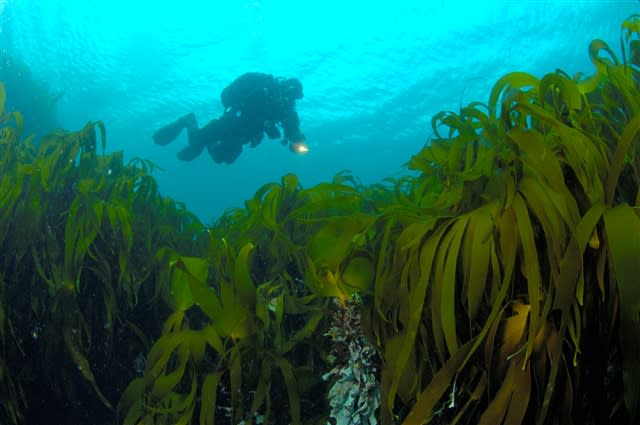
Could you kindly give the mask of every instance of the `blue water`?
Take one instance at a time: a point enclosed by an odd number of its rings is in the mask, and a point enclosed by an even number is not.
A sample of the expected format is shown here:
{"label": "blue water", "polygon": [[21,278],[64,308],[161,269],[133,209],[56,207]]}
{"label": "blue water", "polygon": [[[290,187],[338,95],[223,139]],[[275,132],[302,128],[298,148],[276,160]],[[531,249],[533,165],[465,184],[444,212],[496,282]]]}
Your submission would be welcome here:
{"label": "blue water", "polygon": [[[108,130],[108,151],[124,150],[126,158],[139,157],[150,159],[165,169],[156,174],[162,193],[182,202],[208,224],[228,208],[242,205],[263,183],[278,181],[283,174],[296,172],[305,188],[332,178],[338,172],[347,168],[365,184],[405,172],[403,166],[431,137],[430,116],[441,110],[457,111],[461,103],[487,100],[490,88],[501,75],[513,71],[525,71],[540,76],[559,67],[570,74],[593,71],[586,49],[593,38],[604,39],[619,54],[620,23],[632,13],[640,13],[639,1],[506,1],[400,0],[393,2],[350,0],[301,1],[297,0],[175,1],[121,0],[100,1],[0,0],[0,49],[5,57],[16,57],[29,66],[33,79],[46,83],[52,91],[64,93],[55,107],[61,125],[70,130],[79,129],[89,120],[103,120]],[[191,163],[180,162],[174,155],[186,144],[186,134],[165,148],[152,143],[151,134],[159,127],[190,111],[196,112],[201,126],[223,112],[218,93],[235,77],[249,70],[301,79],[306,96],[297,104],[303,130],[312,149],[307,156],[294,155],[276,141],[266,140],[255,149],[247,148],[233,165],[214,164],[206,153]],[[14,87],[8,98],[19,95],[20,87]],[[0,79],[7,75],[0,67]]]}

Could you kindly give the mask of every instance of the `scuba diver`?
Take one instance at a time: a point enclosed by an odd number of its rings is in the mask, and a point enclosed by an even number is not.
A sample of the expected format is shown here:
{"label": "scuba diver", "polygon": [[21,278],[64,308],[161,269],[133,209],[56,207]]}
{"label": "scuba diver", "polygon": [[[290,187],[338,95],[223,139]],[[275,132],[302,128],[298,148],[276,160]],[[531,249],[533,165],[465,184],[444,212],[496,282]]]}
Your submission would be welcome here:
{"label": "scuba diver", "polygon": [[194,113],[190,113],[157,131],[153,136],[154,143],[161,145],[170,144],[185,127],[188,133],[188,145],[178,153],[178,158],[185,161],[191,161],[200,155],[205,148],[216,163],[233,163],[241,153],[244,143],[254,147],[261,143],[265,133],[271,139],[281,138],[280,126],[284,134],[282,145],[290,144],[292,152],[305,153],[309,150],[304,142],[305,138],[299,128],[299,118],[295,108],[295,101],[303,97],[303,90],[301,82],[294,78],[285,79],[262,73],[250,72],[240,76],[222,91],[221,100],[225,109],[223,114],[200,129]]}

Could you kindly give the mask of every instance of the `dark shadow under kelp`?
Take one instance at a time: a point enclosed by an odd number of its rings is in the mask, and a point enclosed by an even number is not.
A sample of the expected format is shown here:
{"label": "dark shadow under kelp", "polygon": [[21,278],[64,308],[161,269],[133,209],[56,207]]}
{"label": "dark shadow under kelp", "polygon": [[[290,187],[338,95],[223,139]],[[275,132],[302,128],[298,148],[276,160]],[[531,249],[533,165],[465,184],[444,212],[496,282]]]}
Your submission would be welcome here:
{"label": "dark shadow under kelp", "polygon": [[[216,224],[206,228],[179,204],[158,194],[150,163],[139,159],[124,165],[121,154],[99,154],[106,133],[101,123],[90,123],[80,132],[51,134],[37,146],[21,137],[21,115],[2,113],[0,135],[0,274],[0,419],[1,423],[237,424],[241,423],[344,424],[569,424],[636,423],[639,417],[640,367],[634,357],[640,349],[640,215],[640,174],[639,16],[623,22],[623,59],[618,59],[603,41],[593,41],[589,51],[597,72],[587,78],[572,78],[560,71],[539,78],[523,73],[508,74],[496,83],[487,104],[473,103],[456,112],[443,112],[432,118],[436,138],[408,162],[418,174],[366,187],[344,172],[331,181],[305,190],[293,174],[262,187],[244,207],[228,211]],[[362,385],[364,392],[344,391],[346,381]]]}

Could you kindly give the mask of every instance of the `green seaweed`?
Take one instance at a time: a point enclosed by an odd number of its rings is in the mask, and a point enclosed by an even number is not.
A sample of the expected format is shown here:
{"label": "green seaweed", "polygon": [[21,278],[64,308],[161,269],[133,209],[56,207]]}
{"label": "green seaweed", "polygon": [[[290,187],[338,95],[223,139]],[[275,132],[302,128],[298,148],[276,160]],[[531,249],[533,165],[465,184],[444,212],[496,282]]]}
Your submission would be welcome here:
{"label": "green seaweed", "polygon": [[[540,78],[521,72],[507,74],[496,83],[486,104],[478,102],[433,116],[434,139],[406,163],[413,173],[366,187],[345,171],[329,182],[304,189],[292,173],[262,187],[242,207],[228,210],[217,222],[205,227],[180,203],[161,196],[152,174],[156,165],[138,158],[125,165],[120,152],[105,155],[106,128],[97,121],[76,132],[58,131],[38,141],[22,137],[22,115],[4,112],[5,89],[0,88],[0,249],[9,255],[0,256],[0,423],[38,423],[37,389],[46,388],[49,409],[61,408],[68,399],[82,402],[65,408],[64,423],[84,423],[81,410],[101,412],[122,424],[328,423],[333,407],[348,400],[326,399],[339,372],[328,373],[347,348],[334,317],[362,326],[351,334],[366,336],[379,357],[366,371],[350,370],[344,376],[363,374],[377,378],[382,399],[362,402],[379,407],[377,421],[384,425],[426,423],[514,424],[635,423],[640,415],[640,371],[634,357],[639,349],[640,309],[636,282],[640,260],[640,130],[639,63],[640,16],[632,16],[622,25],[622,61],[603,41],[595,40],[588,50],[596,72],[587,77],[556,71]],[[358,320],[341,316],[357,309]]]}
{"label": "green seaweed", "polygon": [[[88,386],[96,408],[110,410],[115,401],[113,389],[129,380],[126,373],[114,380],[109,391],[103,391],[114,370],[122,370],[132,352],[118,353],[119,344],[137,350],[146,350],[147,338],[140,331],[141,323],[132,323],[132,317],[140,307],[139,299],[162,292],[153,275],[156,265],[155,250],[166,245],[189,247],[205,230],[192,214],[168,207],[149,181],[150,175],[139,163],[123,164],[122,152],[104,155],[106,130],[101,122],[89,123],[78,132],[57,131],[35,142],[33,138],[22,139],[22,121],[20,113],[4,113],[4,104],[0,104],[0,161],[2,194],[0,198],[0,245],[4,255],[0,264],[2,279],[1,304],[3,308],[2,344],[5,355],[2,367],[3,423],[21,423],[34,421],[28,389],[38,385],[48,389],[52,403],[73,399]],[[151,317],[161,314],[165,308],[157,304],[148,309]],[[163,223],[172,230],[162,233]],[[0,99],[4,100],[5,93],[2,87]]]}

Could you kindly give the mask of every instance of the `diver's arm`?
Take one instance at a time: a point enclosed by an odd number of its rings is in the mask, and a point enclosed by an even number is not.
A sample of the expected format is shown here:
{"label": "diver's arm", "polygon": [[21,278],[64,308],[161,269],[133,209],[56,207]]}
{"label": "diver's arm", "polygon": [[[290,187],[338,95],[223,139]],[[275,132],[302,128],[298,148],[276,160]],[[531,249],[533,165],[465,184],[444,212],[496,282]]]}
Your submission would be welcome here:
{"label": "diver's arm", "polygon": [[305,136],[300,132],[299,125],[300,124],[298,115],[295,109],[292,106],[285,114],[281,122],[281,125],[284,132],[284,141],[289,141],[293,143],[305,140]]}

